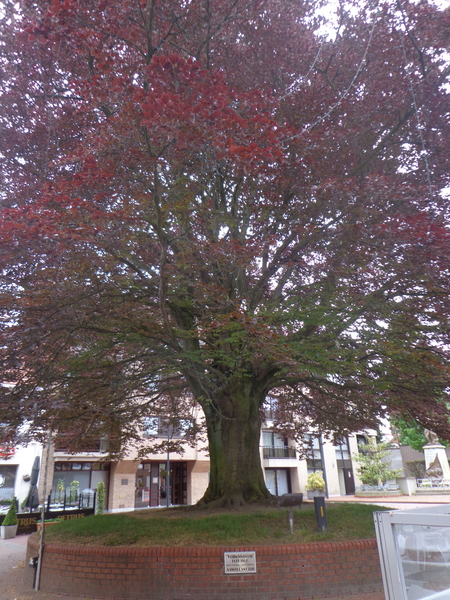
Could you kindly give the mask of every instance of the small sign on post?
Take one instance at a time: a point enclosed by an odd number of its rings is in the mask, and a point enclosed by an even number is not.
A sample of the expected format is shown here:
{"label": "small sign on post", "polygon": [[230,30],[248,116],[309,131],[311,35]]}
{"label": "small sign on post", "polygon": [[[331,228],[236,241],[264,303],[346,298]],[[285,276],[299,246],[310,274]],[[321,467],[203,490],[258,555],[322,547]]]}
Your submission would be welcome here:
{"label": "small sign on post", "polygon": [[224,552],[224,570],[225,574],[233,574],[256,573],[256,553],[253,551],[246,551],[242,552]]}
{"label": "small sign on post", "polygon": [[291,534],[293,534],[293,507],[297,506],[300,507],[302,503],[303,499],[303,493],[288,493],[281,496],[278,501],[278,505],[281,507],[288,507],[288,518],[290,529]]}

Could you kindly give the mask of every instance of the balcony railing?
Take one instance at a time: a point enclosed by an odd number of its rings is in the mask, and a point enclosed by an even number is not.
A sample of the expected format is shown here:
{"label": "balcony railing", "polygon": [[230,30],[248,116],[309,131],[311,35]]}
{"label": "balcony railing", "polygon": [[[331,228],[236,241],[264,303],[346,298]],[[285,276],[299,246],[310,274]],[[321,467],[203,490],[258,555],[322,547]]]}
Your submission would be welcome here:
{"label": "balcony railing", "polygon": [[289,458],[296,459],[296,449],[288,446],[263,446],[263,459],[270,458]]}
{"label": "balcony railing", "polygon": [[[110,447],[110,439],[106,438],[94,439],[87,439],[83,440],[83,443],[77,450],[78,453],[105,453],[109,451]],[[55,452],[60,453],[71,453],[70,447],[65,443],[64,436],[61,436],[55,439]]]}

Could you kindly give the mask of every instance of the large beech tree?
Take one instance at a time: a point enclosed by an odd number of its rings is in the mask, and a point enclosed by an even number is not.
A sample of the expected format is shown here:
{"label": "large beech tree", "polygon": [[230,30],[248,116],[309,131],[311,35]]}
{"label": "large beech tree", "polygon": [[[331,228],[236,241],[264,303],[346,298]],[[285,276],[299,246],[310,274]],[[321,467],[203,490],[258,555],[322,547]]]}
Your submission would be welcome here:
{"label": "large beech tree", "polygon": [[425,0],[347,1],[326,8],[311,0],[7,0],[1,4],[1,155],[3,174],[1,197],[1,356],[4,379],[0,418],[9,434],[26,422],[36,434],[50,426],[64,432],[73,450],[84,436],[110,431],[122,446],[138,434],[143,415],[186,415],[193,401],[203,408],[211,461],[211,481],[203,501],[235,503],[268,498],[259,458],[261,412],[268,397],[275,408],[277,427],[299,437],[307,428],[342,434],[375,424],[387,413],[407,416],[450,440],[446,396],[449,379],[449,254],[448,167],[450,131],[449,75],[450,13]]}

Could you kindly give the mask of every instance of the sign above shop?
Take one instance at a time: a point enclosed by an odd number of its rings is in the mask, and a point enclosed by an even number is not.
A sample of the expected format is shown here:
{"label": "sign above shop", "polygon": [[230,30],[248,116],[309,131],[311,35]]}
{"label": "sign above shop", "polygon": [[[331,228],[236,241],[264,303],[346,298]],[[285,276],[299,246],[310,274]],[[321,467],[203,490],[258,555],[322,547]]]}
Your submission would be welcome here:
{"label": "sign above shop", "polygon": [[14,455],[15,451],[14,447],[8,446],[0,446],[0,459],[10,458]]}

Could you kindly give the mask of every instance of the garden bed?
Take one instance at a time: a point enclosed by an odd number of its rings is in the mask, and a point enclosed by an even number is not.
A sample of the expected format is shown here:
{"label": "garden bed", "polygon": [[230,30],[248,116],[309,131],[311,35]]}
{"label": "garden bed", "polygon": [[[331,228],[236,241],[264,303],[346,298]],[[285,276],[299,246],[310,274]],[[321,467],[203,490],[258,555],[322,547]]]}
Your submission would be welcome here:
{"label": "garden bed", "polygon": [[[42,563],[41,590],[52,593],[85,595],[89,597],[137,600],[224,600],[292,600],[381,591],[382,582],[373,523],[373,511],[381,509],[367,504],[343,503],[327,504],[328,531],[318,531],[312,503],[305,503],[300,510],[294,510],[294,535],[290,534],[286,509],[249,506],[230,512],[187,507],[88,517],[78,521],[66,522],[47,531]],[[225,551],[254,556],[256,572],[227,573],[225,569]],[[38,554],[38,534],[29,538],[27,565]],[[34,569],[26,568],[26,577],[31,588],[33,582]]]}
{"label": "garden bed", "polygon": [[287,509],[257,505],[248,505],[232,511],[190,507],[136,511],[127,513],[98,515],[63,523],[59,528],[53,528],[46,533],[46,541],[65,544],[98,545],[114,546],[121,545],[155,546],[240,545],[254,544],[303,543],[330,541],[342,542],[356,539],[375,538],[373,512],[381,508],[367,504],[326,502],[328,531],[318,531],[313,502],[303,502],[301,510],[294,509],[294,534],[290,533]]}

